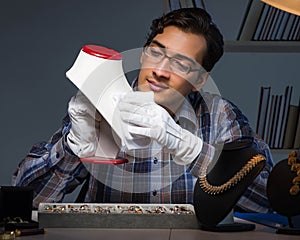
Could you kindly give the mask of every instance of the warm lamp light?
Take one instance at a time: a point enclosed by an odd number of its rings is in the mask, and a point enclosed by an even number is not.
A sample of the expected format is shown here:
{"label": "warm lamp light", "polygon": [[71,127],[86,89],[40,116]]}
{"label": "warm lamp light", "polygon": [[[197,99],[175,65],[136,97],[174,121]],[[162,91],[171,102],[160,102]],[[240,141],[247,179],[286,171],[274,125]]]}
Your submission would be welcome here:
{"label": "warm lamp light", "polygon": [[287,12],[300,16],[300,0],[261,0],[261,1],[266,3],[272,6]]}

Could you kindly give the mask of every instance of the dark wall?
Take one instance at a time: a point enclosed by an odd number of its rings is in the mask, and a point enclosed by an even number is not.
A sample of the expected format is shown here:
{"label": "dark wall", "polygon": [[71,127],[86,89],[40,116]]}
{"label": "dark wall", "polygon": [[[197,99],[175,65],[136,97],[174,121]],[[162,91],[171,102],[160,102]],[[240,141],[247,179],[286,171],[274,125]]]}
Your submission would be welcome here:
{"label": "dark wall", "polygon": [[34,143],[38,141],[47,140],[60,125],[62,119],[66,113],[67,103],[70,98],[76,91],[75,87],[65,78],[65,73],[73,63],[81,47],[86,44],[97,44],[113,48],[121,52],[129,49],[141,47],[145,41],[152,19],[161,15],[162,11],[162,4],[160,0],[125,0],[112,1],[88,0],[0,0],[0,65],[1,71],[0,75],[1,89],[0,99],[1,119],[0,144],[1,154],[0,185],[6,185],[11,183],[11,175],[18,163],[26,154]]}
{"label": "dark wall", "polygon": [[[113,48],[121,52],[143,46],[152,19],[162,15],[162,0],[117,0],[113,1],[93,0],[0,0],[0,81],[1,85],[0,104],[1,115],[0,134],[1,165],[0,170],[0,185],[10,185],[13,171],[35,142],[46,140],[60,127],[61,121],[66,112],[68,100],[77,90],[65,76],[65,72],[71,67],[81,47],[86,44],[98,44]],[[213,78],[223,96],[230,99],[241,107],[255,127],[260,85],[271,86],[275,93],[281,93],[286,85],[294,85],[294,91],[293,104],[298,104],[300,88],[300,78],[299,71],[300,53],[226,53],[216,66],[212,73]],[[208,10],[224,35],[226,40],[232,40],[236,37],[248,0],[205,1]]]}

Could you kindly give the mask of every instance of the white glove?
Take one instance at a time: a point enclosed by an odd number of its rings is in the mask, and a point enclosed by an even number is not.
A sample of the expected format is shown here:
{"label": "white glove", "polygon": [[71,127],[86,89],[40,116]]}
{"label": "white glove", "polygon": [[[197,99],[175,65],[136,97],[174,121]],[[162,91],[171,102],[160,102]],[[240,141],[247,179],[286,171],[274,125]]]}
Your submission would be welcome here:
{"label": "white glove", "polygon": [[71,123],[71,128],[69,133],[67,136],[67,143],[73,153],[79,157],[86,157],[94,155],[98,144],[99,128],[101,117],[99,113],[96,109],[86,97],[79,91],[76,95],[72,97],[69,103],[68,109],[68,113],[70,117]]}
{"label": "white glove", "polygon": [[156,141],[168,150],[173,156],[173,160],[178,164],[183,165],[191,163],[195,159],[202,149],[203,141],[198,137],[194,135],[190,132],[182,128],[174,121],[166,110],[153,101],[143,100],[150,98],[145,98],[145,94],[153,94],[153,92],[132,92],[123,97],[119,103],[120,116],[124,126],[124,130],[128,131],[133,136],[139,136],[148,137]]}

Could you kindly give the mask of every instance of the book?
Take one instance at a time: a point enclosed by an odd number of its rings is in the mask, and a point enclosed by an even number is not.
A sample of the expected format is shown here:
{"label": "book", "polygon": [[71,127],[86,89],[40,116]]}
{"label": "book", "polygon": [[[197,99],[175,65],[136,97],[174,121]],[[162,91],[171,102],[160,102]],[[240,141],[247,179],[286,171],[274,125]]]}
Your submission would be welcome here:
{"label": "book", "polygon": [[268,36],[270,32],[270,30],[274,17],[276,9],[273,7],[271,7],[267,17],[267,19],[265,23],[261,37],[260,41],[261,40],[263,40],[263,41],[267,40]]}
{"label": "book", "polygon": [[282,40],[289,40],[290,33],[294,23],[294,21],[296,17],[294,14],[289,14],[289,17],[287,22],[283,33],[281,41]]}
{"label": "book", "polygon": [[282,17],[274,40],[282,40],[284,31],[286,27],[290,14],[284,11],[282,11]]}
{"label": "book", "polygon": [[273,141],[272,148],[279,148],[279,143],[280,127],[282,119],[283,110],[284,104],[283,97],[284,96],[280,95],[278,97],[278,103],[276,111],[276,117],[275,121],[274,136]]}
{"label": "book", "polygon": [[270,7],[270,5],[266,4],[265,5],[264,3],[263,8],[260,15],[257,26],[255,30],[255,32],[253,36],[252,40],[260,40],[261,34],[263,30],[264,25],[267,19],[267,17]]}
{"label": "book", "polygon": [[284,25],[282,23],[284,16],[284,11],[277,9],[276,18],[276,19],[273,26],[271,35],[270,36],[269,40],[273,40],[272,41],[276,39],[276,37],[278,34],[280,27],[280,25]]}
{"label": "book", "polygon": [[274,33],[277,30],[274,30],[277,23],[277,22],[279,15],[280,10],[276,8],[275,8],[273,12],[272,18],[269,20],[271,20],[267,35],[266,36],[265,40],[273,40],[272,37]]}
{"label": "book", "polygon": [[262,22],[263,20],[262,24],[258,38],[258,40],[264,40],[263,38],[265,34],[267,26],[268,21],[269,22],[273,7],[267,4],[265,4],[265,10],[266,8],[265,12],[266,11],[264,19],[261,19]]}
{"label": "book", "polygon": [[268,108],[270,95],[271,87],[264,87],[262,86],[260,90],[260,97],[259,101],[258,114],[256,128],[256,132],[260,137],[264,138],[265,134],[265,128],[267,117]]}
{"label": "book", "polygon": [[287,123],[288,111],[289,106],[291,102],[291,98],[293,90],[293,86],[287,86],[285,90],[284,97],[282,119],[280,127],[279,139],[280,139],[278,148],[283,148],[284,133],[285,133]]}
{"label": "book", "polygon": [[264,134],[265,135],[261,136],[263,140],[265,140],[266,143],[268,138],[269,132],[269,125],[271,124],[270,121],[270,114],[272,106],[272,102],[271,95],[269,98],[267,110],[266,115],[265,127]]}
{"label": "book", "polygon": [[270,148],[273,148],[274,144],[274,140],[276,128],[276,119],[278,104],[278,95],[273,95],[274,97],[274,102],[272,111],[271,122],[270,131],[269,144]]}
{"label": "book", "polygon": [[[286,12],[277,8],[264,3],[260,7],[256,1],[250,1],[248,5],[246,13],[238,36],[238,40],[257,40],[262,41],[285,40],[294,41],[300,39],[300,16]],[[252,33],[252,39],[250,38]]]}
{"label": "book", "polygon": [[287,123],[286,129],[284,137],[283,148],[289,149],[294,147],[294,141],[296,133],[297,128],[297,124],[299,116],[299,106],[294,105],[290,105],[289,108],[288,114]]}
{"label": "book", "polygon": [[297,41],[299,41],[300,39],[300,21],[298,21],[298,25],[295,32],[294,36],[294,40]]}
{"label": "book", "polygon": [[300,16],[297,16],[295,19],[293,26],[291,30],[290,37],[289,35],[289,40],[297,40],[297,35],[299,30],[300,24]]}
{"label": "book", "polygon": [[[257,120],[256,127],[256,133],[268,144],[270,148],[280,149],[284,147],[284,144],[286,132],[289,132],[288,128],[290,128],[290,123],[288,124],[289,111],[293,90],[293,86],[286,86],[283,94],[271,94],[271,87],[261,86],[260,91]],[[300,107],[300,101],[299,103],[299,109]],[[291,143],[288,144],[291,145]]]}
{"label": "book", "polygon": [[263,3],[259,0],[250,0],[247,5],[246,12],[243,18],[242,22],[237,38],[237,40],[252,40],[255,32],[258,25],[262,10],[263,10],[264,3]]}
{"label": "book", "polygon": [[269,146],[270,146],[270,142],[272,129],[273,117],[274,107],[275,101],[275,97],[273,94],[270,99],[270,106],[268,112],[268,119],[266,129],[266,135],[264,139]]}

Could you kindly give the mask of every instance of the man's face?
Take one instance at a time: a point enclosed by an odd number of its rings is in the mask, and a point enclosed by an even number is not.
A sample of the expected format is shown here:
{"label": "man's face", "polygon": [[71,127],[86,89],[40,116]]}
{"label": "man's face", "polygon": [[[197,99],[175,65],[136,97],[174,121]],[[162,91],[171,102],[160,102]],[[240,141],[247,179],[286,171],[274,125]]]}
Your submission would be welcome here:
{"label": "man's face", "polygon": [[[204,37],[199,35],[184,32],[174,26],[169,26],[164,29],[163,33],[159,34],[155,37],[150,45],[150,49],[148,52],[144,51],[141,57],[141,68],[138,81],[138,89],[141,91],[153,91],[155,102],[167,109],[170,113],[174,113],[181,104],[186,96],[192,91],[196,91],[203,87],[205,81],[205,77],[200,77],[203,73],[196,70],[202,70],[201,66],[207,46]],[[192,70],[184,73],[179,69],[186,69],[186,67]],[[155,56],[160,56],[161,60],[155,59]]]}

